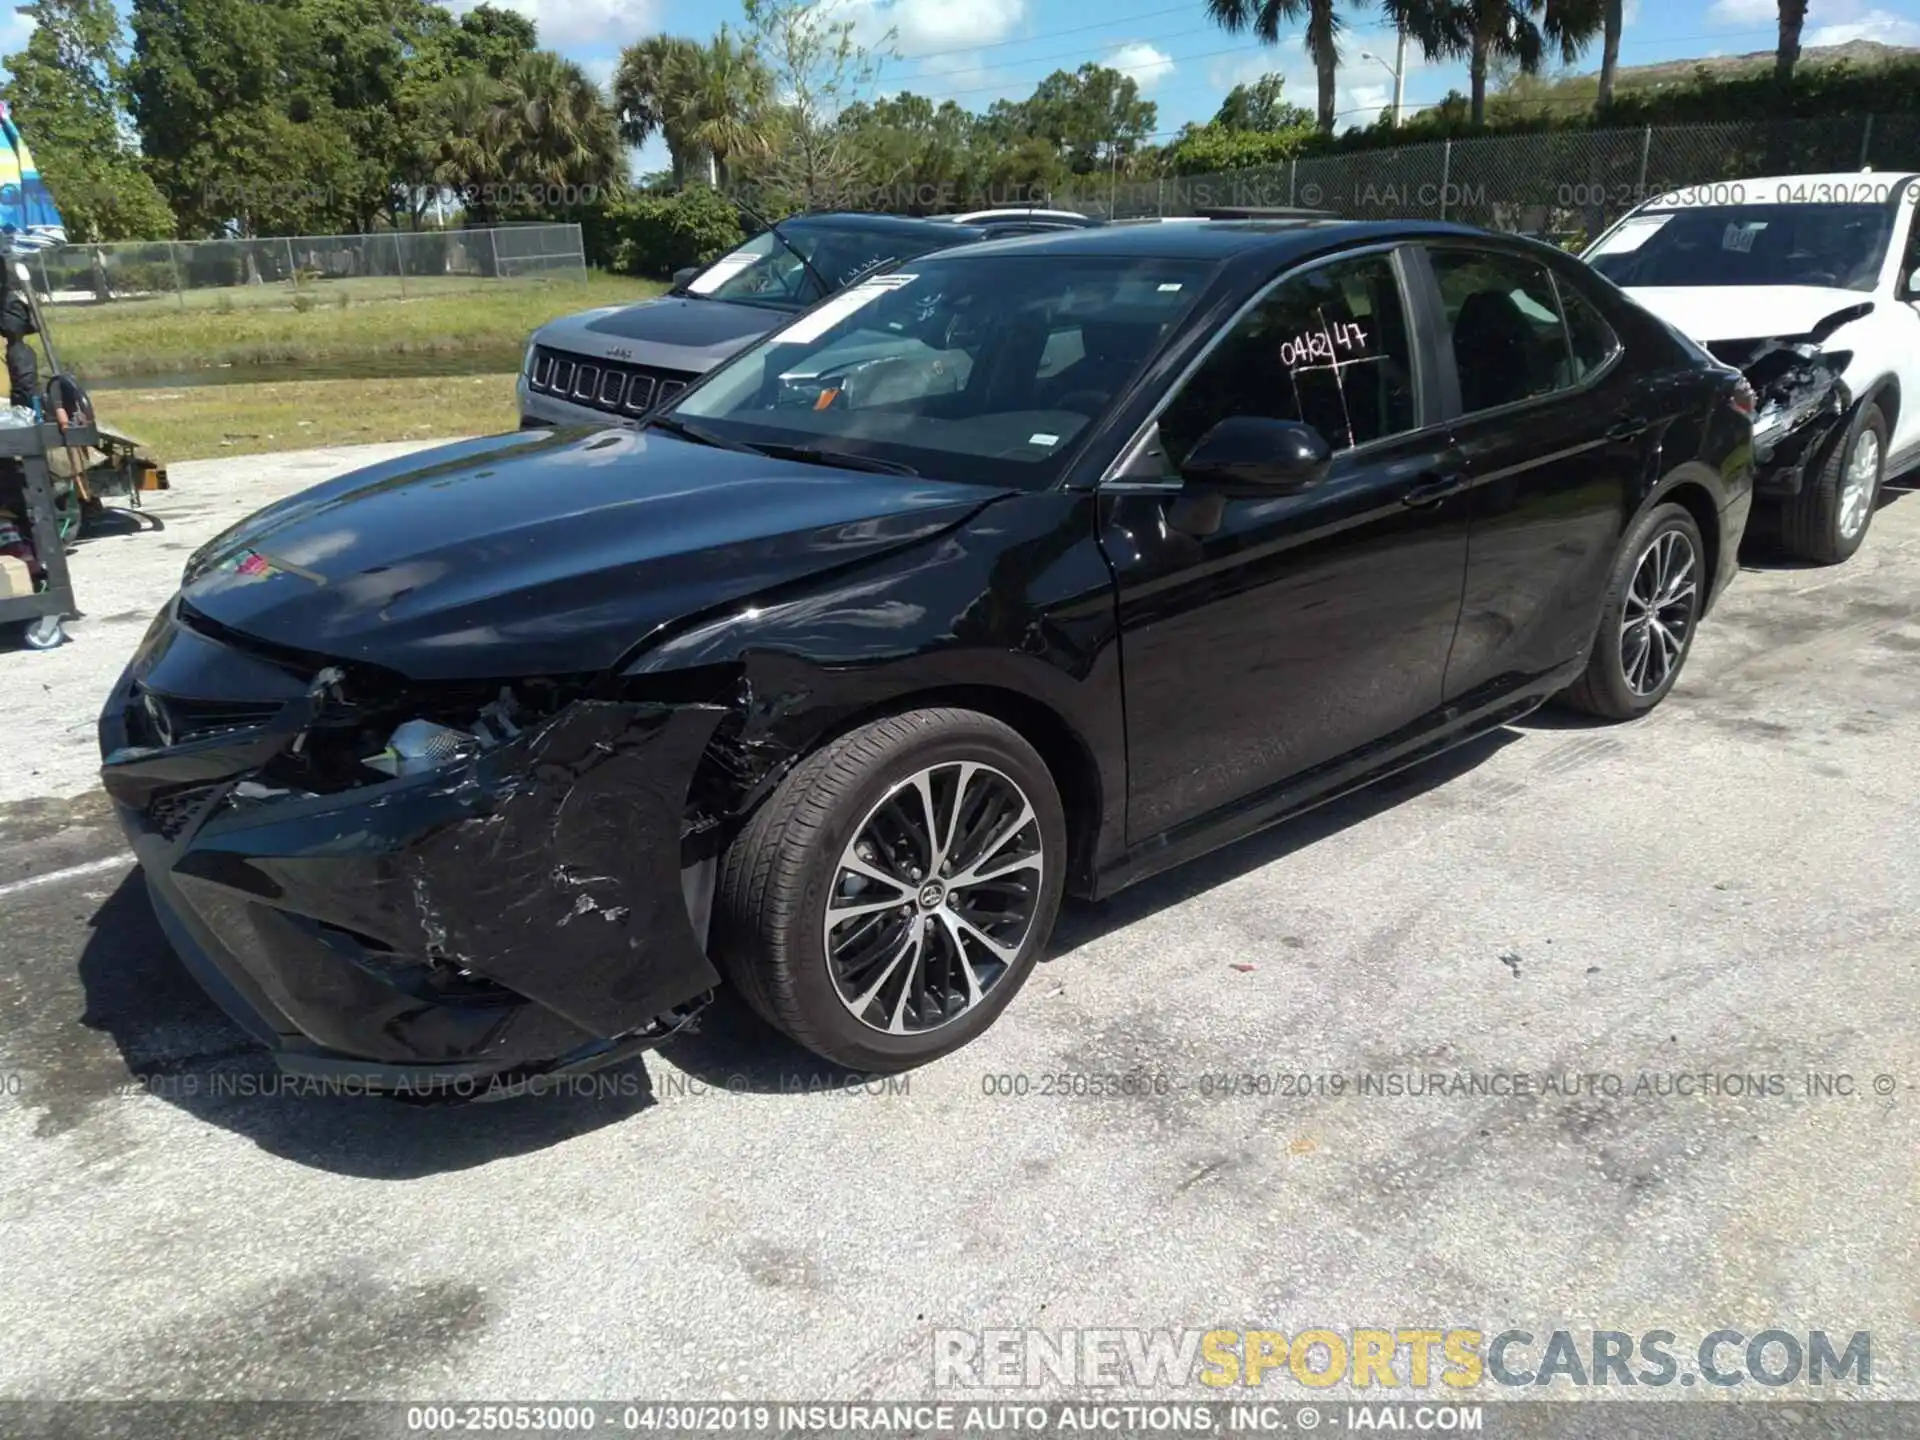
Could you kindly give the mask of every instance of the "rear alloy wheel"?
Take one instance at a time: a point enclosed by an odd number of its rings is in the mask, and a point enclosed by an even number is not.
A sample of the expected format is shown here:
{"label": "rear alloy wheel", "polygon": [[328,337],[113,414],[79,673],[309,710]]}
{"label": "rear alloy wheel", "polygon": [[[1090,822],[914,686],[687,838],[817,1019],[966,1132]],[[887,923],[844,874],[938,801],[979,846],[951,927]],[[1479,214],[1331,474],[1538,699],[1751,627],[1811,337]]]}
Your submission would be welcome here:
{"label": "rear alloy wheel", "polygon": [[1017,731],[978,712],[941,708],[910,712],[870,724],[831,743],[798,765],[730,847],[722,867],[716,910],[716,957],[730,980],[765,1018],[811,1050],[855,1069],[890,1072],[916,1066],[965,1044],[992,1023],[1030,973],[1050,934],[1062,891],[1066,825],[1057,790],[1044,763]]}
{"label": "rear alloy wheel", "polygon": [[1851,557],[1865,540],[1885,473],[1887,424],[1878,406],[1870,403],[1864,407],[1849,430],[1843,433],[1817,471],[1807,475],[1800,493],[1786,501],[1779,530],[1785,550],[1796,558],[1824,564],[1840,563]]}
{"label": "rear alloy wheel", "polygon": [[1573,707],[1604,718],[1622,720],[1645,714],[1666,697],[1686,660],[1711,579],[1705,568],[1705,547],[1691,514],[1679,504],[1665,504],[1650,511],[1634,527],[1620,553],[1604,602],[1600,625],[1585,675],[1561,697]]}

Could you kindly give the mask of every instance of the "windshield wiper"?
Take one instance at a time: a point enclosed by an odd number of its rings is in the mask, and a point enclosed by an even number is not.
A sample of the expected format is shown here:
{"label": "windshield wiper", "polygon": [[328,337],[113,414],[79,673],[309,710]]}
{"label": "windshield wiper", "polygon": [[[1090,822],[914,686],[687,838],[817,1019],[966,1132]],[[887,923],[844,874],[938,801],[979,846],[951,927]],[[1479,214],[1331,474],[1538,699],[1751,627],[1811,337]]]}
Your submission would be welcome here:
{"label": "windshield wiper", "polygon": [[834,293],[836,288],[829,285],[806,254],[780,230],[778,223],[768,221],[742,199],[736,196],[734,202],[749,218],[761,224],[764,230],[773,236],[778,243],[797,259],[806,272],[821,289],[821,300]]}
{"label": "windshield wiper", "polygon": [[756,447],[760,453],[780,458],[847,469],[916,477],[921,473],[910,465],[865,455],[826,450],[818,447],[770,442],[764,442]]}
{"label": "windshield wiper", "polygon": [[722,436],[708,429],[665,414],[648,417],[644,428],[659,428],[679,437],[712,447],[757,454],[767,453],[758,447]]}

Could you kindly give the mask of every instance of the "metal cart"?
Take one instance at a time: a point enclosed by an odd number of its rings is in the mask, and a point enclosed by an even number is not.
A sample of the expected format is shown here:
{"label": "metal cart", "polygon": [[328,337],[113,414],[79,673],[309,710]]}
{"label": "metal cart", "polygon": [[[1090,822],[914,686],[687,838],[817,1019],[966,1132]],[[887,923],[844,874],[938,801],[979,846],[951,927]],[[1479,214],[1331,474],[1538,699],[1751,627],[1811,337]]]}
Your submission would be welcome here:
{"label": "metal cart", "polygon": [[94,426],[70,427],[64,432],[51,423],[34,426],[0,427],[0,457],[15,460],[23,472],[24,523],[45,576],[44,588],[33,594],[0,598],[0,627],[18,627],[21,639],[30,649],[52,649],[65,639],[63,619],[78,612],[46,457],[50,451],[64,447],[99,446],[99,437]]}

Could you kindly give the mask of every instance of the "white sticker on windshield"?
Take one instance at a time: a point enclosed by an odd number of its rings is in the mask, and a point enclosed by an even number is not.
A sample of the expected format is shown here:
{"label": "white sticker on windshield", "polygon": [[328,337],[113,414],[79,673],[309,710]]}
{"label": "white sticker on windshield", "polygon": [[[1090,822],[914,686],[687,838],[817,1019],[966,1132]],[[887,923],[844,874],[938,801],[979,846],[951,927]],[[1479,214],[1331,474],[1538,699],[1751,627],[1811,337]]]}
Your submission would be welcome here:
{"label": "white sticker on windshield", "polygon": [[1051,446],[1058,443],[1059,435],[1041,432],[1030,435],[1028,443],[1037,446]]}
{"label": "white sticker on windshield", "polygon": [[1750,253],[1757,235],[1767,227],[1767,221],[1731,222],[1724,227],[1721,249],[1741,253]]}
{"label": "white sticker on windshield", "polygon": [[1156,290],[1160,293],[1171,293],[1180,291],[1183,287],[1182,283],[1178,282],[1165,282],[1158,285]]}
{"label": "white sticker on windshield", "polygon": [[1636,250],[1672,219],[1671,215],[1663,214],[1637,217],[1624,221],[1616,231],[1602,239],[1590,252],[1590,256],[1597,256],[1626,253]]}
{"label": "white sticker on windshield", "polygon": [[712,292],[749,267],[760,257],[753,254],[732,253],[724,256],[714,262],[707,270],[690,282],[687,288],[690,293],[704,295]]}
{"label": "white sticker on windshield", "polygon": [[812,342],[884,294],[910,283],[918,277],[914,274],[896,273],[869,278],[829,299],[771,338],[770,343],[807,343]]}

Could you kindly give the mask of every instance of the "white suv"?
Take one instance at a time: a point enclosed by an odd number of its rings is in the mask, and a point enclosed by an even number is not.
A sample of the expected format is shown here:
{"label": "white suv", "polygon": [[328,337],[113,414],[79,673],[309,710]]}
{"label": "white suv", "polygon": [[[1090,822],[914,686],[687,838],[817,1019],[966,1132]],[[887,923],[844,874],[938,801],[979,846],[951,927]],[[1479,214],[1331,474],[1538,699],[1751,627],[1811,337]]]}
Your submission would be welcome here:
{"label": "white suv", "polygon": [[1920,227],[1915,218],[1920,176],[1863,172],[1719,182],[1669,192],[1642,203],[1600,236],[1582,257],[1648,309],[1746,375],[1756,394],[1755,443],[1757,514],[1772,512],[1780,541],[1799,557],[1832,564],[1850,557],[1865,537],[1882,480],[1920,458]]}

